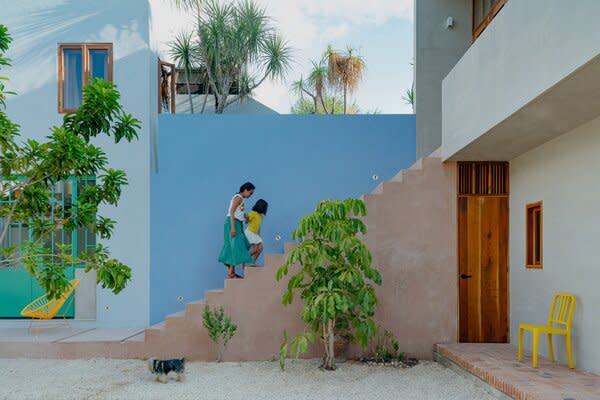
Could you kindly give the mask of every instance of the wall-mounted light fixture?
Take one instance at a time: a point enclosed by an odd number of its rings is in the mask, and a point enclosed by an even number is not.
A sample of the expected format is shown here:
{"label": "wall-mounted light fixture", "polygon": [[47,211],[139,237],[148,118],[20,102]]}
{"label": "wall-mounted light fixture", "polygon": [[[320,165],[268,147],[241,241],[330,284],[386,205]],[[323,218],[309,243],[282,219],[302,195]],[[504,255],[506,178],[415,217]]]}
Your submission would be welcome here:
{"label": "wall-mounted light fixture", "polygon": [[450,29],[454,27],[454,20],[452,16],[448,16],[446,20],[446,24],[445,24],[447,29]]}

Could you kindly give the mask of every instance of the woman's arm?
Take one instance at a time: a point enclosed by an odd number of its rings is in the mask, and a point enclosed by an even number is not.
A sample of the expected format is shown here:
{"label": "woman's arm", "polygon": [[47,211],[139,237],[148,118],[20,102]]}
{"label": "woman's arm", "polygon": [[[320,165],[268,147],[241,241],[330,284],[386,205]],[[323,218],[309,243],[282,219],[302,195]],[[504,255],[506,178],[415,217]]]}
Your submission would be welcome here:
{"label": "woman's arm", "polygon": [[230,217],[230,236],[232,237],[236,237],[235,219],[234,215],[236,210],[240,204],[242,200],[240,197],[236,196],[233,201],[231,207],[229,211]]}

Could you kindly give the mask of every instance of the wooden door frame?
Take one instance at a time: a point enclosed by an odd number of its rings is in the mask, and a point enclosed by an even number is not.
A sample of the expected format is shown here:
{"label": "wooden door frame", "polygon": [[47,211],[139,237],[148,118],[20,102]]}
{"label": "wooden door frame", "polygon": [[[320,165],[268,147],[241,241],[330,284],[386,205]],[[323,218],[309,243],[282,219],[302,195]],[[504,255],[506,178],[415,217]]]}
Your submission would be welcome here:
{"label": "wooden door frame", "polygon": [[[507,343],[510,343],[511,328],[510,321],[510,230],[510,166],[508,162],[479,162],[457,162],[456,165],[456,230],[456,271],[455,269],[457,296],[456,308],[457,322],[456,327],[457,343],[461,343],[460,338],[461,321],[460,308],[460,261],[459,257],[460,251],[459,232],[460,234],[459,217],[459,211],[460,203],[458,200],[462,197],[508,197],[507,222],[507,251],[506,286],[507,328]],[[504,164],[506,167],[506,182],[505,186],[506,194],[461,194],[459,189],[460,185],[460,177],[459,166],[462,164]]]}

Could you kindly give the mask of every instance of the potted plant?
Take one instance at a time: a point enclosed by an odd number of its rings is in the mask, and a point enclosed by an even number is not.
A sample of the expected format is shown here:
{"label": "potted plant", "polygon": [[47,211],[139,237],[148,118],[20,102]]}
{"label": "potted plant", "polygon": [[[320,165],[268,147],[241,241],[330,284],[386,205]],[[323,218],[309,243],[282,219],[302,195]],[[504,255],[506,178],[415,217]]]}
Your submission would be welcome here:
{"label": "potted plant", "polygon": [[376,327],[372,318],[378,302],[373,285],[381,285],[381,277],[378,271],[371,266],[372,257],[370,251],[358,236],[366,233],[366,227],[360,218],[366,215],[366,206],[362,200],[349,198],[345,200],[326,200],[319,203],[314,212],[302,218],[297,229],[292,234],[292,238],[301,241],[298,247],[292,250],[282,266],[278,269],[276,279],[281,280],[284,276],[291,275],[287,288],[282,298],[283,305],[291,304],[297,292],[304,303],[301,318],[306,324],[308,330],[297,335],[289,342],[285,332],[284,341],[281,347],[280,361],[283,368],[288,351],[296,356],[307,351],[309,342],[313,342],[316,336],[321,342],[324,350],[323,367],[328,370],[335,370],[336,339],[345,338],[366,348],[370,339],[376,334]]}
{"label": "potted plant", "polygon": [[206,304],[203,314],[203,325],[207,330],[209,337],[217,347],[217,360],[218,362],[222,361],[224,351],[229,341],[234,335],[237,330],[237,325],[231,322],[230,317],[226,315],[222,307],[213,310]]}

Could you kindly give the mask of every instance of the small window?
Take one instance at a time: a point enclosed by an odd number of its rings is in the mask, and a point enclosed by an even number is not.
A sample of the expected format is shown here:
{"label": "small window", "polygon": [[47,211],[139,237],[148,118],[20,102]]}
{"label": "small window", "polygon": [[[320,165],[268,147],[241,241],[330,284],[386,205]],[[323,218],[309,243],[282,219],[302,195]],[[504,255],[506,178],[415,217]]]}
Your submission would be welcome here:
{"label": "small window", "polygon": [[71,112],[77,110],[82,102],[82,89],[88,82],[91,77],[101,78],[108,81],[112,81],[112,44],[60,44],[58,51],[58,109],[59,113]]}
{"label": "small window", "polygon": [[543,245],[542,202],[535,203],[527,205],[526,212],[526,259],[527,268],[542,268],[543,248],[542,243]]}

